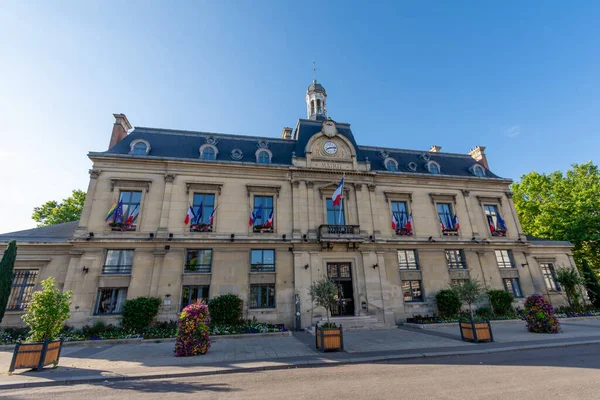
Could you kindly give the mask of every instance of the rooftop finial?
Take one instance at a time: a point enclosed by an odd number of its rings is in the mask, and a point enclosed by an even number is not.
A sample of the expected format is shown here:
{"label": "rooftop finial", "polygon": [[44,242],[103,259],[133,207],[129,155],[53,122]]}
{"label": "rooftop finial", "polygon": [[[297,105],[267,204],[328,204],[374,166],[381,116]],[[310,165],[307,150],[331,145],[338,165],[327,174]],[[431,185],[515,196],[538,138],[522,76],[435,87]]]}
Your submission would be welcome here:
{"label": "rooftop finial", "polygon": [[313,60],[313,82],[316,83],[316,65],[314,59]]}

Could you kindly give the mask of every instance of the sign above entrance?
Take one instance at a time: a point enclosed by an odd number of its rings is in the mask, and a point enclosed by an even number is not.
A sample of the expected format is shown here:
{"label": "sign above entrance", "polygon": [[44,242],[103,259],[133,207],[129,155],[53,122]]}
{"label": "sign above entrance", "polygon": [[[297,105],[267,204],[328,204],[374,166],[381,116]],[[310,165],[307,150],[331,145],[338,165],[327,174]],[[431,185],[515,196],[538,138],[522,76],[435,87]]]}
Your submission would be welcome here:
{"label": "sign above entrance", "polygon": [[311,167],[314,168],[333,170],[352,170],[353,168],[352,164],[350,163],[344,163],[328,161],[314,161],[311,163]]}

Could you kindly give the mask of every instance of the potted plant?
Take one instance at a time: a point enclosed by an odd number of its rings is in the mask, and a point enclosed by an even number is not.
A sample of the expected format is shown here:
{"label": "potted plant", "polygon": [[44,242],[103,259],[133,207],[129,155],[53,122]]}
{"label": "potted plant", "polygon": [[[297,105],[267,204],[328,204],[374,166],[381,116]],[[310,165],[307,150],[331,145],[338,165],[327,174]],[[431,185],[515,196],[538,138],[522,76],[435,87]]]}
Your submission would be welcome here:
{"label": "potted plant", "polygon": [[451,286],[457,293],[461,303],[468,305],[470,317],[469,320],[463,320],[463,317],[459,318],[459,326],[461,334],[461,338],[466,341],[479,342],[484,342],[493,341],[493,336],[491,326],[489,320],[475,320],[473,309],[473,304],[482,298],[484,293],[484,289],[479,281],[471,279],[467,279],[461,284]]}
{"label": "potted plant", "polygon": [[60,332],[69,316],[70,299],[72,295],[71,291],[63,293],[55,286],[55,278],[51,277],[41,282],[43,290],[34,293],[26,313],[22,318],[30,328],[30,333],[26,343],[18,343],[15,348],[9,372],[19,368],[34,368],[39,371],[45,366],[50,365],[57,366],[59,360],[62,344],[62,339],[57,339]]}
{"label": "potted plant", "polygon": [[312,301],[318,306],[324,307],[326,311],[327,323],[320,325],[317,323],[315,328],[316,342],[316,348],[321,351],[332,351],[343,350],[343,334],[342,327],[330,322],[330,310],[337,304],[338,298],[338,286],[328,278],[324,278],[311,284],[309,291]]}

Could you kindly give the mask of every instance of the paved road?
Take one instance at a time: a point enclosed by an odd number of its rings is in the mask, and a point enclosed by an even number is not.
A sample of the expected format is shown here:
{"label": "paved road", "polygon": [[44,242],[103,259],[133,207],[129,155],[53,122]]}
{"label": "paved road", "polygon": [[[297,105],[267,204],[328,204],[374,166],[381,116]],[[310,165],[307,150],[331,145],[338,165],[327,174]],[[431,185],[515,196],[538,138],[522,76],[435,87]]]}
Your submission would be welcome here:
{"label": "paved road", "polygon": [[456,357],[447,357],[411,360],[386,364],[381,363],[249,373],[228,374],[180,379],[119,382],[102,384],[69,386],[0,391],[0,398],[21,399],[46,399],[50,398],[69,399],[95,398],[104,400],[115,399],[228,399],[369,399],[547,399],[600,399],[600,345],[586,345],[575,347]]}

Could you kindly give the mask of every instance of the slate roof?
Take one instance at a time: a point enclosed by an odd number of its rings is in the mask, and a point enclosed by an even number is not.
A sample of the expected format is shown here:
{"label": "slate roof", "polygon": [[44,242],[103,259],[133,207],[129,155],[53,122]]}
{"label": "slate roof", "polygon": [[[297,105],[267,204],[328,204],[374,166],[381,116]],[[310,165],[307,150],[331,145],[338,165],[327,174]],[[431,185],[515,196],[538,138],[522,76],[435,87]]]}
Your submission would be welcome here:
{"label": "slate roof", "polygon": [[[201,162],[199,148],[207,142],[207,138],[211,137],[217,140],[216,146],[218,150],[217,162],[242,163],[256,163],[256,153],[260,141],[266,141],[273,156],[271,161],[274,165],[292,166],[292,156],[303,157],[306,145],[312,136],[321,131],[321,121],[299,119],[292,140],[264,137],[259,137],[214,133],[137,127],[115,146],[105,152],[90,152],[89,156],[114,155],[136,158],[155,158],[178,159]],[[381,151],[385,151],[392,158],[398,162],[398,172],[431,175],[426,168],[427,161],[423,158],[424,153],[440,165],[441,175],[458,176],[475,178],[470,169],[476,163],[469,154],[433,153],[422,151],[364,146],[357,145],[349,124],[336,122],[337,131],[345,137],[355,146],[358,162],[370,161],[372,171],[387,172]],[[150,143],[151,149],[148,155],[129,155],[131,142],[138,139],[143,139]],[[234,159],[230,153],[235,149],[242,150],[243,156],[238,160]],[[486,178],[501,178],[486,168]],[[416,171],[411,170],[408,165],[413,161],[416,165]]]}
{"label": "slate roof", "polygon": [[557,241],[549,239],[541,238],[529,235],[525,235],[528,242],[531,242],[532,245],[546,245],[567,246],[573,246],[573,244],[569,241]]}
{"label": "slate roof", "polygon": [[16,240],[17,242],[68,242],[69,239],[73,237],[75,229],[78,227],[79,221],[70,222],[43,227],[1,234],[0,235],[0,242],[7,242],[11,240]]}
{"label": "slate roof", "polygon": [[321,92],[325,94],[326,92],[324,88],[321,84],[317,83],[315,79],[312,84],[308,86],[307,92],[316,91],[317,91]]}

